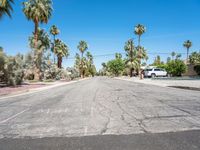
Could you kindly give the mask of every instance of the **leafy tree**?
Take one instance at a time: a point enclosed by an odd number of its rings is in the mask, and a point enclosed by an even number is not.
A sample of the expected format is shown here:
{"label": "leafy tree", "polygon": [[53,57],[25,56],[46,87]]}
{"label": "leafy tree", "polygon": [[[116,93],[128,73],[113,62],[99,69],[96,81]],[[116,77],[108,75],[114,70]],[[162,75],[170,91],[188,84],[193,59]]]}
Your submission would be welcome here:
{"label": "leafy tree", "polygon": [[200,64],[200,52],[194,52],[189,56],[189,60],[191,64]]}
{"label": "leafy tree", "polygon": [[60,68],[62,68],[62,63],[63,57],[68,57],[69,55],[69,49],[67,45],[65,43],[58,39],[56,39],[55,42],[55,53],[57,56],[58,64],[57,62],[58,68],[62,69]]}
{"label": "leafy tree", "polygon": [[187,50],[187,61],[188,63],[189,50],[192,46],[192,42],[190,40],[186,40],[188,41],[185,41],[183,45]]}
{"label": "leafy tree", "polygon": [[123,60],[121,58],[117,58],[113,60],[112,60],[107,63],[108,71],[112,73],[113,75],[118,76],[122,73],[125,68],[125,64]]}
{"label": "leafy tree", "polygon": [[54,55],[54,65],[55,63],[55,46],[56,34],[57,36],[60,32],[58,28],[54,25],[50,28],[50,32],[53,36],[53,39],[54,43],[53,44],[52,51]]}
{"label": "leafy tree", "polygon": [[173,76],[181,76],[183,72],[184,73],[185,73],[187,69],[187,68],[185,64],[182,60],[178,59],[174,60],[172,60],[168,62],[166,67],[166,71]]}
{"label": "leafy tree", "polygon": [[137,36],[138,34],[138,46],[142,46],[140,45],[141,39],[142,33],[143,35],[146,31],[146,30],[145,26],[144,26],[140,24],[139,24],[135,26],[134,32]]}
{"label": "leafy tree", "polygon": [[11,17],[11,13],[13,10],[12,5],[14,1],[12,0],[0,0],[0,20],[4,15],[8,15],[7,16]]}

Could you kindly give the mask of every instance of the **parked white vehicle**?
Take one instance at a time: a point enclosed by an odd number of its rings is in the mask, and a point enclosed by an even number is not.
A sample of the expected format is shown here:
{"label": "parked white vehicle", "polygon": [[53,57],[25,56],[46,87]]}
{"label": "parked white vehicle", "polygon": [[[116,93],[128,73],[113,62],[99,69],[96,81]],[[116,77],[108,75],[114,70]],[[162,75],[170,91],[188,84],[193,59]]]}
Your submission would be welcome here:
{"label": "parked white vehicle", "polygon": [[163,69],[159,68],[148,68],[144,70],[144,76],[147,77],[153,77],[151,78],[158,77],[166,77],[167,76],[167,72]]}

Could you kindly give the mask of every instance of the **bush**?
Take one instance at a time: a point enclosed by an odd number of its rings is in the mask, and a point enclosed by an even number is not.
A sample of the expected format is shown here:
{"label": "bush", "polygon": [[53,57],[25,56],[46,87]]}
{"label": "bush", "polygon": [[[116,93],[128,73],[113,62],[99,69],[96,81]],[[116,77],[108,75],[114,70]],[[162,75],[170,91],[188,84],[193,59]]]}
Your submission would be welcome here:
{"label": "bush", "polygon": [[6,85],[13,86],[14,86],[22,84],[24,76],[24,72],[23,67],[24,63],[23,62],[23,56],[19,54],[17,56],[13,57],[9,57],[8,60],[7,64],[5,66],[5,74],[4,74],[6,77],[4,81],[4,82],[8,84]]}
{"label": "bush", "polygon": [[194,65],[194,69],[199,76],[200,74],[200,65],[196,65],[195,67]]}
{"label": "bush", "polygon": [[172,60],[168,62],[166,67],[166,71],[173,76],[181,76],[183,72],[184,73],[185,73],[187,69],[186,65],[185,64],[182,60],[176,59],[177,60]]}
{"label": "bush", "polygon": [[67,69],[66,69],[71,79],[72,80],[80,77],[79,70],[76,70],[78,69],[68,67]]}
{"label": "bush", "polygon": [[122,74],[123,70],[125,69],[125,65],[123,60],[121,59],[115,59],[113,60],[112,60],[107,63],[108,69],[109,72],[113,74],[111,75],[120,76],[118,75]]}

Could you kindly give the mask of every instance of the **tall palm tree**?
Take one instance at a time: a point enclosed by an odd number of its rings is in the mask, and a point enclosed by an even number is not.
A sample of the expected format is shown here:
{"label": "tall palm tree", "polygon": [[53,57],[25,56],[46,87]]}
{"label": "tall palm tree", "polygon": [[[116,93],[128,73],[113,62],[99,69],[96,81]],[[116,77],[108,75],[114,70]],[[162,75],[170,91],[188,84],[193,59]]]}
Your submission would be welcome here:
{"label": "tall palm tree", "polygon": [[185,41],[183,45],[187,50],[187,61],[186,59],[187,63],[188,63],[189,58],[188,60],[189,56],[189,50],[192,46],[192,42],[190,40],[186,40],[188,41]]}
{"label": "tall palm tree", "polygon": [[75,62],[74,67],[78,70],[80,70],[80,65],[81,59],[79,54],[77,53],[76,52],[75,58]]}
{"label": "tall palm tree", "polygon": [[0,0],[0,20],[3,16],[4,15],[9,15],[7,16],[11,17],[11,13],[13,10],[12,5],[14,1],[12,0]]}
{"label": "tall palm tree", "polygon": [[50,20],[52,9],[52,0],[29,0],[23,3],[23,11],[28,20],[32,20],[34,22],[35,28],[34,34],[35,38],[35,48],[37,47],[38,35],[38,28],[40,23],[48,23],[49,18]]}
{"label": "tall palm tree", "polygon": [[143,35],[146,31],[146,27],[140,24],[139,24],[135,26],[134,32],[137,36],[138,34],[138,46],[140,46],[141,40],[142,33]]}
{"label": "tall palm tree", "polygon": [[84,53],[88,48],[87,42],[83,41],[80,41],[78,47],[79,51],[80,49],[81,55],[83,58]]}
{"label": "tall palm tree", "polygon": [[57,62],[58,68],[60,68],[61,70],[62,66],[63,57],[68,57],[69,55],[69,49],[67,45],[63,42],[61,40],[57,39],[56,41],[55,39],[55,54],[57,55],[57,59],[58,63]]}
{"label": "tall palm tree", "polygon": [[[50,47],[50,39],[48,33],[46,32],[42,29],[38,28],[38,41],[37,48],[36,46],[37,51],[34,51],[34,79],[36,80],[40,80],[41,78],[41,69],[42,61],[42,57],[45,51],[49,49]],[[35,37],[34,35],[29,38],[30,46],[33,50],[35,47]]]}
{"label": "tall palm tree", "polygon": [[34,37],[34,50],[35,48],[34,55],[34,65],[35,63],[34,69],[35,67],[34,78],[35,80],[39,80],[39,78],[37,77],[41,76],[37,73],[39,73],[39,69],[37,65],[36,59],[38,56],[37,57],[38,45],[37,47],[38,39],[38,32],[39,24],[42,23],[48,23],[49,18],[51,17],[52,7],[52,1],[50,0],[29,0],[23,3],[23,11],[28,20],[32,20],[33,21],[35,26]]}
{"label": "tall palm tree", "polygon": [[54,40],[52,51],[54,55],[54,65],[55,63],[55,44],[56,34],[57,36],[60,32],[58,28],[54,25],[50,28],[50,32],[53,36],[53,42]]}
{"label": "tall palm tree", "polygon": [[87,71],[88,75],[93,76],[94,76],[96,72],[96,68],[95,68],[93,59],[94,59],[92,54],[89,52],[86,53],[87,63]]}
{"label": "tall palm tree", "polygon": [[81,54],[81,71],[80,69],[81,73],[81,75],[84,79],[83,63],[83,57],[84,53],[88,48],[87,42],[83,41],[80,41],[78,47],[76,47],[80,50]]}
{"label": "tall palm tree", "polygon": [[176,53],[174,52],[171,53],[172,59],[173,61],[174,59],[174,58],[176,55]]}

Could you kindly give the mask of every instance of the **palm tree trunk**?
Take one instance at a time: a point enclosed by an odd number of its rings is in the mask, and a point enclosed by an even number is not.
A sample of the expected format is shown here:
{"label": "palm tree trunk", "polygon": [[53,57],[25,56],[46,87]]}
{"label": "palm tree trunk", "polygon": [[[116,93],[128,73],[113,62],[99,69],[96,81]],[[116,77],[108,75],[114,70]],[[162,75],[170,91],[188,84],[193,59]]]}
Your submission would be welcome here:
{"label": "palm tree trunk", "polygon": [[38,56],[39,58],[38,54],[39,55],[37,51],[38,51],[37,48],[38,34],[38,25],[39,27],[38,22],[36,17],[35,26],[34,39],[35,39],[34,46],[35,49],[34,54],[34,80],[40,80],[40,70],[37,62],[38,60]]}
{"label": "palm tree trunk", "polygon": [[62,67],[62,57],[58,56],[57,60],[58,58],[58,65],[57,63],[58,67],[59,68],[61,69]]}
{"label": "palm tree trunk", "polygon": [[[133,61],[133,41],[131,39],[131,53],[130,51],[131,59],[131,64]],[[130,73],[130,77],[133,77],[133,68],[131,66]]]}
{"label": "palm tree trunk", "polygon": [[189,60],[189,48],[187,48],[187,59],[186,61],[188,64]]}
{"label": "palm tree trunk", "polygon": [[133,70],[135,69],[131,68],[130,71],[130,77],[133,77]]}
{"label": "palm tree trunk", "polygon": [[38,23],[38,19],[36,17],[35,24],[35,29],[34,36],[35,40],[34,45],[35,49],[37,49],[37,45],[38,37],[38,28],[39,24]]}
{"label": "palm tree trunk", "polygon": [[141,41],[141,35],[139,35],[138,38],[138,46],[142,46],[140,45]]}
{"label": "palm tree trunk", "polygon": [[54,38],[54,42],[53,49],[53,53],[54,57],[53,55],[54,59],[54,65],[56,62],[55,49],[55,35],[53,36]]}
{"label": "palm tree trunk", "polygon": [[83,65],[83,51],[81,54],[81,72],[80,70],[81,74],[81,78],[84,78],[84,74]]}

